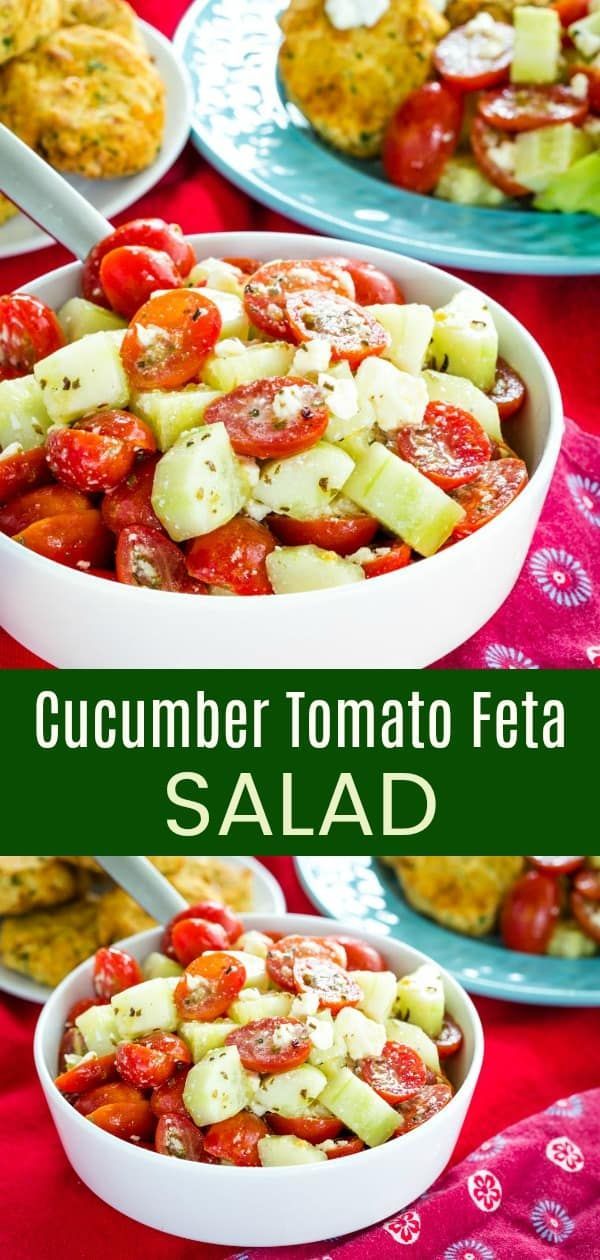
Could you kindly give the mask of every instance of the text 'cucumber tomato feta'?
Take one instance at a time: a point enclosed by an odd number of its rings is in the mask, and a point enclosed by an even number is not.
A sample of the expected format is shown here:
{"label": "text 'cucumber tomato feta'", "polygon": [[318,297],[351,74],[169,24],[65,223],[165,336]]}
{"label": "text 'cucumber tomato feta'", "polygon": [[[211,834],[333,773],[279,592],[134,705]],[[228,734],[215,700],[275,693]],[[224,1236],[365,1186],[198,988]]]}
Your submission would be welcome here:
{"label": "text 'cucumber tomato feta'", "polygon": [[88,1121],[121,1139],[175,1158],[226,1165],[271,1167],[322,1162],[353,1154],[403,1136],[448,1105],[454,1092],[443,1066],[462,1046],[462,1031],[446,1010],[443,983],[435,964],[426,964],[399,979],[376,948],[354,936],[278,936],[245,928],[232,912],[212,901],[183,910],[166,928],[160,951],[151,953],[142,964],[117,947],[99,949],[94,960],[94,994],[75,1005],[67,1017],[59,1053],[58,1089]]}
{"label": "text 'cucumber tomato feta'", "polygon": [[92,250],[83,268],[83,297],[70,298],[57,315],[37,299],[21,293],[0,298],[0,530],[25,547],[83,572],[135,586],[193,594],[271,595],[348,585],[397,571],[469,536],[511,503],[527,482],[526,466],[503,441],[502,422],[520,412],[527,386],[499,353],[498,333],[484,297],[467,288],[438,311],[420,303],[405,303],[396,282],[369,263],[336,257],[312,260],[197,259],[178,229],[156,220],[137,220],[122,226]]}

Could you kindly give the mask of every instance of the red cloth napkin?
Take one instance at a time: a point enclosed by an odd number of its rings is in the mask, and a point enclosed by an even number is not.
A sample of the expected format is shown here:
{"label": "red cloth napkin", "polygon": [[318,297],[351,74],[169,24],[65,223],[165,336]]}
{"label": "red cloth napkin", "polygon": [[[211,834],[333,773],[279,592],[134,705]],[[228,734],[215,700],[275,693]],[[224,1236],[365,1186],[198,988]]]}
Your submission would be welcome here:
{"label": "red cloth napkin", "polygon": [[[2,1254],[11,1260],[107,1260],[176,1260],[223,1260],[232,1251],[183,1241],[137,1225],[96,1199],[77,1178],[66,1159],[53,1126],[34,1071],[31,1042],[39,1007],[3,995],[0,999],[0,1131],[4,1136],[2,1168]],[[483,1069],[454,1158],[464,1158],[499,1130],[565,1097],[598,1087],[598,1011],[528,1007],[485,999],[476,1000],[487,1040]],[[262,859],[281,882],[290,911],[311,912],[312,906],[300,889],[290,857],[271,857]],[[515,1247],[498,1251],[495,1260],[521,1260],[522,1253]],[[567,1254],[580,1260],[591,1260],[591,1254],[571,1250]],[[425,1259],[426,1254],[416,1249],[411,1255]],[[269,1260],[279,1260],[274,1251]],[[321,1255],[328,1255],[325,1243]],[[441,1250],[434,1260],[442,1260]]]}
{"label": "red cloth napkin", "polygon": [[[552,362],[559,379],[567,411],[583,429],[600,434],[600,395],[597,372],[597,331],[600,324],[600,284],[597,278],[563,278],[489,275],[469,272],[462,277],[484,289],[489,295],[509,308],[533,333]],[[177,222],[187,231],[244,230],[293,230],[295,226],[281,216],[259,206],[215,173],[190,145],[157,187],[115,220],[122,222],[137,215],[155,214]],[[500,651],[494,654],[496,666],[505,660],[504,649],[520,651],[540,665],[586,667],[585,636],[566,628],[564,633],[551,633],[549,644],[521,643],[518,625],[502,620],[442,663],[447,667],[485,667],[485,651],[496,643]],[[68,260],[68,256],[59,246],[0,263],[0,292],[7,291]],[[141,16],[171,36],[187,6],[186,0],[172,0],[167,6],[159,0],[136,0],[135,6]],[[44,667],[43,663],[0,630],[0,668]],[[598,642],[598,634],[589,629],[590,643]],[[600,457],[596,451],[593,459],[597,468]]]}
{"label": "red cloth napkin", "polygon": [[[548,1255],[548,1246],[560,1246],[559,1255],[585,1260],[597,1258],[598,1197],[600,1186],[600,1154],[597,1137],[600,1121],[600,1089],[558,1100],[545,1111],[528,1118],[489,1139],[441,1179],[436,1186],[407,1209],[382,1224],[326,1245],[327,1260],[393,1260],[398,1256],[397,1245],[415,1246],[414,1256],[424,1260],[494,1260],[515,1255],[520,1260],[535,1260]],[[278,1249],[278,1260],[324,1260],[322,1244]],[[236,1254],[235,1260],[271,1260],[273,1250],[260,1248]]]}

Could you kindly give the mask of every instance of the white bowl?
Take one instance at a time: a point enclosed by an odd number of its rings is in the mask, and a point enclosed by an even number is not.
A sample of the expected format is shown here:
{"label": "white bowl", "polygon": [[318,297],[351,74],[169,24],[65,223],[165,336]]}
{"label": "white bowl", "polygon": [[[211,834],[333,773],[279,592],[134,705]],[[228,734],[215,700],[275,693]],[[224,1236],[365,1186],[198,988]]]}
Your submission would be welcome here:
{"label": "white bowl", "polygon": [[[458,1091],[448,1106],[421,1127],[396,1140],[357,1155],[317,1165],[269,1169],[225,1167],[175,1160],[124,1143],[94,1126],[69,1105],[53,1084],[64,1017],[73,1003],[91,993],[92,959],[79,966],[59,985],[44,1007],[36,1028],[34,1046],[36,1068],[61,1142],[76,1173],[99,1197],[128,1216],[158,1230],[192,1240],[239,1247],[276,1246],[313,1242],[364,1228],[402,1209],[430,1187],[450,1159],[469,1107],[482,1063],[483,1033],[478,1015],[467,993],[448,973],[442,972],[448,1009],[462,1027],[465,1043],[449,1069]],[[245,926],[267,931],[316,935],[356,934],[356,927],[343,922],[304,915],[267,916],[244,915]],[[360,930],[360,937],[383,952],[391,968],[400,975],[430,959],[407,944]],[[160,942],[160,928],[142,933],[126,941],[126,948],[140,960]]]}
{"label": "white bowl", "polygon": [[[532,473],[528,486],[505,512],[465,541],[405,570],[374,580],[341,588],[268,598],[253,595],[240,600],[192,597],[125,586],[97,579],[49,561],[0,535],[0,621],[7,631],[32,651],[58,667],[134,668],[421,668],[444,656],[480,628],[506,599],[524,563],[558,457],[563,426],[561,398],[555,376],[544,354],[526,330],[501,307],[489,302],[500,334],[501,353],[526,379],[529,395],[526,408],[507,431]],[[190,237],[201,256],[316,257],[341,253],[368,260],[393,274],[410,300],[441,306],[464,285],[449,274],[420,262],[361,245],[312,236],[251,233],[231,233]],[[73,263],[30,284],[26,289],[56,308],[78,291],[81,266]]]}

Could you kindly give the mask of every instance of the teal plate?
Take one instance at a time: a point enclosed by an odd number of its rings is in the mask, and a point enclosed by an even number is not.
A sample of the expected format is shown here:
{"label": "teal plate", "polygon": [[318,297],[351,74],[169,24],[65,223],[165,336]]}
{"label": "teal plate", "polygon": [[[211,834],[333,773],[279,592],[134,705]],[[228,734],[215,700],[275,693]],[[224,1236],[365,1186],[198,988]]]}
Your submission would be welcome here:
{"label": "teal plate", "polygon": [[427,261],[462,268],[508,273],[565,274],[594,274],[600,272],[600,219],[590,215],[562,215],[512,209],[495,210],[461,206],[402,191],[385,182],[376,163],[356,163],[323,146],[299,111],[285,100],[277,76],[277,50],[281,38],[276,16],[285,6],[285,0],[196,0],[181,22],[174,40],[192,78],[194,97],[192,136],[198,148],[221,173],[262,203],[319,232],[393,250]]}
{"label": "teal plate", "polygon": [[303,887],[309,898],[323,913],[402,940],[438,960],[469,992],[524,1003],[563,1006],[600,1006],[600,958],[569,960],[529,955],[508,950],[492,937],[476,940],[446,929],[412,910],[404,899],[393,873],[376,859],[366,856],[295,858],[296,869]]}

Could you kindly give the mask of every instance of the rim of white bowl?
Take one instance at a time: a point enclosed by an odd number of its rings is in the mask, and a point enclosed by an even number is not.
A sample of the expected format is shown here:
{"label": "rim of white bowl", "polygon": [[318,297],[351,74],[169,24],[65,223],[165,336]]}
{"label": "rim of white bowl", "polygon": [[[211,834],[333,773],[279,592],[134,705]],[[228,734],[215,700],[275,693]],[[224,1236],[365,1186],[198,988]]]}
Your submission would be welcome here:
{"label": "rim of white bowl", "polygon": [[[520,501],[527,502],[541,480],[550,477],[559,454],[564,427],[562,398],[555,373],[545,353],[521,322],[505,308],[469,282],[465,284],[442,268],[374,246],[365,246],[341,239],[295,233],[241,231],[237,232],[188,233],[186,238],[195,244],[226,239],[229,244],[230,256],[242,256],[252,246],[255,255],[258,243],[274,259],[278,241],[287,257],[293,256],[290,251],[297,245],[315,249],[314,258],[340,250],[350,257],[376,256],[382,266],[387,259],[394,266],[398,260],[412,272],[434,277],[440,275],[459,289],[465,287],[473,289],[484,297],[493,314],[497,312],[510,323],[540,370],[548,392],[549,418],[548,436],[538,465],[520,495],[481,530],[462,540],[460,548],[446,548],[425,559],[428,565],[436,564],[438,569],[430,569],[433,578],[441,565],[451,566],[457,563],[456,556],[465,555],[464,548],[476,549],[481,546],[481,535],[489,537],[488,531],[501,529],[506,514],[519,510]],[[373,597],[367,594],[370,583],[359,582],[339,587],[277,595],[277,603],[317,598],[322,605],[327,601]],[[108,599],[133,599],[154,601],[158,594],[154,590],[96,578],[97,583],[103,582]],[[25,293],[51,278],[67,278],[81,272],[82,263],[74,262],[41,275],[21,288]],[[422,570],[419,564],[383,576],[388,583],[401,583],[403,592],[410,592],[411,583],[422,580],[414,575]],[[23,547],[27,562],[34,570],[47,571],[47,565],[56,566],[56,562]],[[63,581],[70,583],[90,582],[90,574],[60,564]],[[221,601],[210,600],[201,600],[196,613],[204,618],[220,616]],[[263,605],[264,597],[257,595],[243,596],[245,610],[251,617],[252,609]],[[159,591],[162,600],[179,601],[177,607],[181,608],[182,592]],[[0,533],[0,550],[21,545]],[[197,601],[188,600],[186,607],[196,607]]]}
{"label": "rim of white bowl", "polygon": [[[472,999],[460,983],[435,960],[406,941],[391,937],[383,939],[379,934],[360,931],[360,938],[382,950],[385,944],[406,948],[422,962],[432,963],[439,968],[445,987],[460,994],[468,1013],[473,1040],[472,1056],[463,1080],[448,1104],[423,1124],[403,1135],[402,1150],[407,1142],[414,1142],[427,1124],[438,1124],[443,1115],[456,1107],[460,1092],[470,1082],[475,1089],[482,1065],[484,1052],[484,1035],[481,1020]],[[48,1026],[53,1023],[53,1009],[72,980],[90,967],[90,957],[68,974],[55,989],[42,1009],[35,1028],[33,1046],[35,1067],[43,1089],[55,1089],[56,1104],[89,1134],[89,1123],[56,1088],[45,1058],[43,1042]],[[294,931],[309,933],[312,925],[319,925],[321,935],[357,935],[356,923],[313,915],[288,913],[284,914],[241,914],[245,927],[258,928],[260,924],[271,923],[274,931],[292,922],[297,925]],[[200,1175],[216,1176],[225,1174],[236,1179],[259,1172],[280,1178],[291,1171],[289,1167],[261,1168],[228,1167],[186,1161],[187,1165],[201,1170]],[[389,1141],[379,1146],[365,1149],[351,1158],[389,1158],[395,1149],[394,1143]],[[121,947],[151,940],[162,929],[152,928],[115,942]],[[295,1174],[314,1175],[325,1167],[338,1161],[323,1163],[299,1166],[294,1169]],[[158,1153],[129,1143],[128,1148],[135,1152],[138,1159],[155,1159]],[[96,1126],[95,1134],[101,1144],[108,1143],[107,1154],[112,1148],[115,1137]]]}

